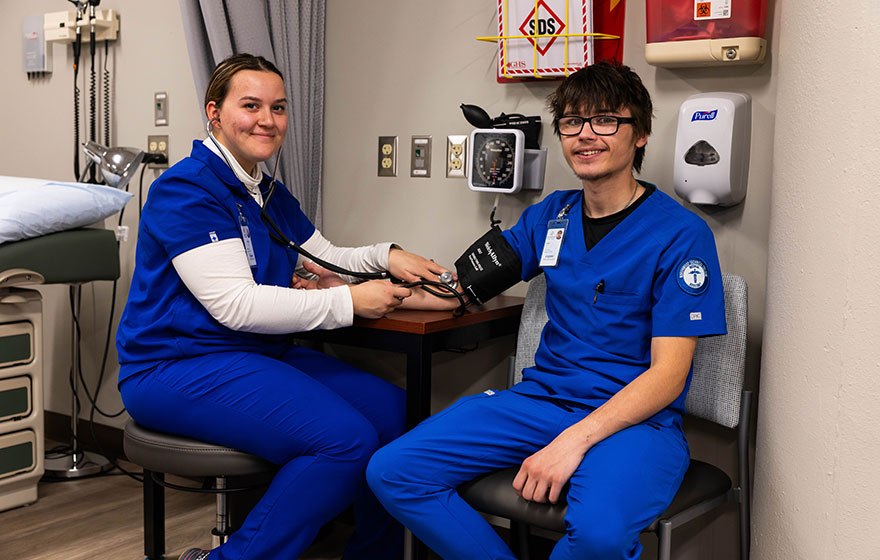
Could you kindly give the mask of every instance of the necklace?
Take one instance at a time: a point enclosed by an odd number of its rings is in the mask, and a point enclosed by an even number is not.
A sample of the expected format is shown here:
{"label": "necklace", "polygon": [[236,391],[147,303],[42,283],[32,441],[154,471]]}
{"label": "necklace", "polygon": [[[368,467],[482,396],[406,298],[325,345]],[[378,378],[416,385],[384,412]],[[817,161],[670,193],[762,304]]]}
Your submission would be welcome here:
{"label": "necklace", "polygon": [[[609,216],[621,212],[630,206],[634,200],[636,194],[638,190],[638,183],[636,183],[635,187],[632,194],[630,198],[624,206],[618,210],[612,213],[608,213]],[[582,200],[582,204],[584,212],[587,217],[592,219],[591,214],[586,204],[586,196],[584,196]]]}

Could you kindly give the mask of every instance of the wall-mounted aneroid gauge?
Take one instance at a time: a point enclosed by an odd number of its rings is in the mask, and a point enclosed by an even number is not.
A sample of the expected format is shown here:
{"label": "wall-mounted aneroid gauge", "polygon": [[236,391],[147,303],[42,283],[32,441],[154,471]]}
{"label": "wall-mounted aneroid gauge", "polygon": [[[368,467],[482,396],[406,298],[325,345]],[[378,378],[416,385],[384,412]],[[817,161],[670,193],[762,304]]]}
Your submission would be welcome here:
{"label": "wall-mounted aneroid gauge", "polygon": [[474,129],[470,135],[468,160],[471,166],[468,178],[469,189],[476,191],[503,193],[516,193],[522,188],[523,167],[524,133],[519,129]]}

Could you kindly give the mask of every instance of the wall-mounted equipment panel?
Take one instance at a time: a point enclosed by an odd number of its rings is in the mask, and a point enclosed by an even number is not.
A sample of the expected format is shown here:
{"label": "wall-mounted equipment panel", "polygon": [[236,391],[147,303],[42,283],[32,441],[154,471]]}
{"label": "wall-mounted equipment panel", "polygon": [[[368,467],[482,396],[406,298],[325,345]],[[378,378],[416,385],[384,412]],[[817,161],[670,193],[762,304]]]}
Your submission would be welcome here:
{"label": "wall-mounted equipment panel", "polygon": [[[45,13],[43,17],[45,40],[49,42],[72,43],[76,37],[76,29],[79,25],[83,43],[90,41],[90,22],[87,14],[77,22],[75,11]],[[97,41],[115,40],[119,31],[119,16],[115,10],[109,9],[105,10],[96,10],[95,35]]]}

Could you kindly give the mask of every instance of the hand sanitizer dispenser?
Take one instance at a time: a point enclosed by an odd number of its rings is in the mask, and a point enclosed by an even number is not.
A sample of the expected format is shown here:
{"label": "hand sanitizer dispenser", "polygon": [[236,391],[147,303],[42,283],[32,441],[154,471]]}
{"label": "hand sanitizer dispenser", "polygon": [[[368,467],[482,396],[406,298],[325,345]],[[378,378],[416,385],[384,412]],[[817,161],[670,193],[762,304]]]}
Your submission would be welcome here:
{"label": "hand sanitizer dispenser", "polygon": [[719,92],[692,95],[680,107],[675,146],[674,188],[677,195],[693,204],[731,206],[740,203],[745,196],[749,170],[751,122],[751,99],[746,93]]}

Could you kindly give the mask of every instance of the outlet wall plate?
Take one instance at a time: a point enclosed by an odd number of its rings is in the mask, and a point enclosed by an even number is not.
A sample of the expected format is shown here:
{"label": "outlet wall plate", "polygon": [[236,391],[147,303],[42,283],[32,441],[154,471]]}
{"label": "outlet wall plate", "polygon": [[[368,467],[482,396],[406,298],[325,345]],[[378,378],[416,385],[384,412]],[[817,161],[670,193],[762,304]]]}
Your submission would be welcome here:
{"label": "outlet wall plate", "polygon": [[467,147],[468,135],[448,135],[447,141],[446,178],[467,178]]}
{"label": "outlet wall plate", "polygon": [[169,151],[168,147],[169,137],[168,135],[148,135],[148,151],[154,153],[160,153],[164,155],[167,162],[162,164],[156,163],[150,163],[147,168],[154,169],[163,169],[168,167],[169,155]]}
{"label": "outlet wall plate", "polygon": [[397,177],[397,170],[398,136],[378,136],[377,166],[378,170],[378,176],[393,177]]}

